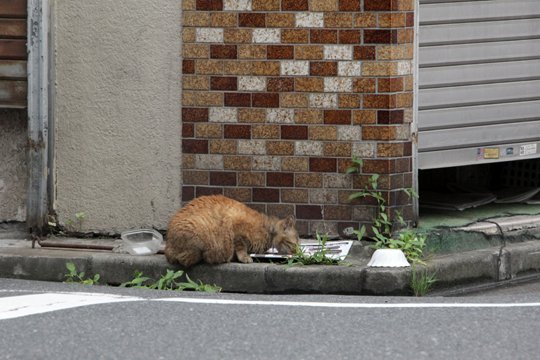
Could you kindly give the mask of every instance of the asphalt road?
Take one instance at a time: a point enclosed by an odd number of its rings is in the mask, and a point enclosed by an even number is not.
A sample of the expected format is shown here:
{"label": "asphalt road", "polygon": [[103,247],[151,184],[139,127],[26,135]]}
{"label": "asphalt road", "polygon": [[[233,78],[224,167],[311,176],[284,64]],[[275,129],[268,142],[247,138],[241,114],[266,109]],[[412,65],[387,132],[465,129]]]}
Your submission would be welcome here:
{"label": "asphalt road", "polygon": [[[538,359],[540,352],[540,297],[538,292],[513,295],[448,298],[420,298],[292,295],[284,296],[269,295],[215,294],[128,289],[0,279],[0,359],[384,359]],[[81,306],[85,301],[106,303]]]}

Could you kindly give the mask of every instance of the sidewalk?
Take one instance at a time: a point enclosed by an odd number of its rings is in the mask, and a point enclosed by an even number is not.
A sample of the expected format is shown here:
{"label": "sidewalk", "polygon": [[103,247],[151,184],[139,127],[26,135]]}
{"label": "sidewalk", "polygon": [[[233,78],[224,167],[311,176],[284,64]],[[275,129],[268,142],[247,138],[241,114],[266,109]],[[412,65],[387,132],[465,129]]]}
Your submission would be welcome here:
{"label": "sidewalk", "polygon": [[[310,293],[335,294],[410,295],[411,268],[375,268],[367,266],[372,250],[356,242],[346,260],[351,266],[298,266],[290,267],[268,263],[258,263],[248,264],[232,263],[212,266],[204,264],[198,265],[187,271],[190,278],[219,286],[228,292],[263,293]],[[0,277],[50,281],[63,281],[67,262],[73,262],[79,271],[85,271],[88,277],[98,272],[101,277],[100,283],[115,285],[131,280],[135,271],[141,271],[147,276],[156,279],[173,267],[166,262],[164,255],[136,256],[105,250],[72,249],[31,248],[31,241],[20,239],[8,239],[0,236]],[[540,271],[540,240],[526,240],[522,239],[513,241],[506,240],[499,245],[470,251],[464,251],[442,255],[436,254],[429,257],[427,263],[427,273],[435,273],[437,280],[436,287],[439,291],[463,284],[497,282]],[[111,248],[121,240],[106,239],[102,240],[90,239],[54,238],[47,241],[69,244],[90,244]],[[461,236],[479,234],[460,229]],[[489,231],[494,230],[487,225]]]}

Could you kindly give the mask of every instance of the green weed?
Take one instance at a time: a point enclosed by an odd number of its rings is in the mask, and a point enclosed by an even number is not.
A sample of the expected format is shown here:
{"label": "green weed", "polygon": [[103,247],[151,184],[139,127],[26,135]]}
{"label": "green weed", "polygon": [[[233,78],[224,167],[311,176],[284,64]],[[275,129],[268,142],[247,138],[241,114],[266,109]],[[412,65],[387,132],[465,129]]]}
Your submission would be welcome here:
{"label": "green weed", "polygon": [[186,274],[186,278],[187,282],[181,282],[180,280],[184,273],[182,270],[174,271],[168,269],[165,274],[160,277],[157,281],[153,282],[151,278],[144,276],[142,272],[136,270],[134,279],[121,284],[120,287],[143,288],[161,290],[176,290],[181,291],[188,290],[213,293],[221,292],[221,288],[215,285],[205,284],[202,281],[198,280],[198,282],[194,281]]}
{"label": "green weed", "polygon": [[74,263],[68,262],[66,266],[68,273],[64,275],[66,283],[79,283],[87,285],[93,285],[98,284],[100,278],[100,274],[95,274],[93,278],[85,278],[85,272],[78,272]]}
{"label": "green weed", "polygon": [[293,256],[288,259],[287,264],[288,267],[299,265],[346,265],[346,263],[341,260],[337,259],[333,259],[326,256],[327,252],[326,244],[328,240],[327,234],[322,236],[317,233],[316,236],[320,250],[310,255],[306,254],[302,251],[301,247],[298,246]]}
{"label": "green weed", "polygon": [[419,271],[416,270],[416,267],[413,266],[410,286],[415,296],[419,297],[425,295],[430,289],[433,284],[437,281],[436,277],[434,273],[428,274],[427,270]]}

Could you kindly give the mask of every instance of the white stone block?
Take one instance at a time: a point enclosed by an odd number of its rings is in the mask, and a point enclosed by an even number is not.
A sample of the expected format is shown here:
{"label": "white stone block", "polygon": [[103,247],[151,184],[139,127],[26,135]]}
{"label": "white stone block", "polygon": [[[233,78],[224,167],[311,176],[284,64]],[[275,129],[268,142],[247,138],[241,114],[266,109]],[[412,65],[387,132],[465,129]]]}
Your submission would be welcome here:
{"label": "white stone block", "polygon": [[242,76],[238,78],[238,90],[243,91],[265,91],[266,89],[266,79],[267,78],[263,77]]}
{"label": "white stone block", "polygon": [[281,41],[281,30],[279,29],[254,29],[253,32],[253,42],[256,43],[280,43]]}
{"label": "white stone block", "polygon": [[223,43],[224,39],[224,32],[222,28],[196,28],[196,41],[204,43]]}
{"label": "white stone block", "polygon": [[352,92],[352,78],[338,77],[324,77],[324,92]]}
{"label": "white stone block", "polygon": [[281,64],[281,75],[304,76],[309,75],[309,61],[282,61]]}
{"label": "white stone block", "polygon": [[212,122],[237,122],[238,117],[237,116],[237,110],[238,109],[234,108],[211,107],[210,109],[209,107],[209,121]]}
{"label": "white stone block", "polygon": [[223,6],[223,10],[226,11],[251,11],[252,9],[252,0],[224,0]]}
{"label": "white stone block", "polygon": [[296,27],[297,27],[320,28],[324,26],[324,13],[318,13],[311,12],[307,13],[296,13]]}
{"label": "white stone block", "polygon": [[267,122],[272,123],[289,124],[294,123],[294,109],[267,109]]}
{"label": "white stone block", "polygon": [[314,141],[296,141],[295,144],[295,155],[305,155],[312,156],[314,155],[319,156],[323,155],[323,146],[322,142]]}
{"label": "white stone block", "polygon": [[337,94],[310,94],[309,99],[309,103],[310,107],[315,108],[337,108],[338,104],[338,98]]}
{"label": "white stone block", "polygon": [[338,75],[341,76],[361,76],[361,62],[359,61],[341,61],[339,62],[338,63]]}
{"label": "white stone block", "polygon": [[349,45],[324,45],[324,59],[339,60],[352,60],[353,56],[353,46]]}

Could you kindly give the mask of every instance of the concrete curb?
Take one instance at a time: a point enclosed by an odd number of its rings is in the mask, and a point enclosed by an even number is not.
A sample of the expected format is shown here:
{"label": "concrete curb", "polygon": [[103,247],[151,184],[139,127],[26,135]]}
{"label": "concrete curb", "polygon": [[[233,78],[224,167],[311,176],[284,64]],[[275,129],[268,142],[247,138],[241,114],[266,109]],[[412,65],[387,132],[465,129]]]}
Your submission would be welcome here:
{"label": "concrete curb", "polygon": [[[267,263],[256,263],[250,264],[230,263],[214,266],[203,264],[194,267],[187,272],[190,278],[217,285],[227,292],[268,293],[308,293],[337,294],[408,295],[412,268],[368,268],[362,265],[342,266],[299,266],[291,267]],[[141,271],[147,276],[157,279],[169,269],[173,268],[162,255],[139,257],[129,255],[95,251],[75,251],[50,249],[10,248],[2,248],[0,255],[0,277],[50,281],[63,281],[66,273],[65,263],[73,262],[79,271],[85,271],[90,277],[97,272],[101,275],[101,283],[118,284],[131,280],[135,271]],[[536,240],[510,245],[502,248],[491,248],[435,257],[429,261],[425,269],[430,273],[436,273],[438,289],[475,282],[502,281],[513,278],[521,274],[540,271],[540,241]]]}

